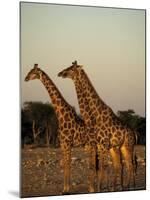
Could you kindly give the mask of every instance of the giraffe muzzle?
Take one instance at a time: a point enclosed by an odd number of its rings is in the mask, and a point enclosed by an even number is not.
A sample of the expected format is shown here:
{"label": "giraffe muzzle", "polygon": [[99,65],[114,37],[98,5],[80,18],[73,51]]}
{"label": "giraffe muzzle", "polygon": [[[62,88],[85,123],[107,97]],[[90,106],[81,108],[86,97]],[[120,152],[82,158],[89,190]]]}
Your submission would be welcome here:
{"label": "giraffe muzzle", "polygon": [[66,72],[60,72],[59,74],[58,72],[58,77],[60,77],[64,78],[68,75],[67,74]]}
{"label": "giraffe muzzle", "polygon": [[25,81],[29,81],[29,78],[27,77],[26,76]]}

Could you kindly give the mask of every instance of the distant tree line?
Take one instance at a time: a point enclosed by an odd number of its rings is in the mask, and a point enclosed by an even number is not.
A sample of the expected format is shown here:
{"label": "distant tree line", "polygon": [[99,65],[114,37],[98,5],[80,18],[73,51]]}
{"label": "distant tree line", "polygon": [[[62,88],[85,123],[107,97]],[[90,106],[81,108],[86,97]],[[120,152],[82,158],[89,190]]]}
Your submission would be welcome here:
{"label": "distant tree line", "polygon": [[23,147],[25,143],[26,144],[32,144],[35,146],[49,146],[51,145],[55,147],[59,145],[58,136],[58,123],[53,106],[52,105],[48,103],[36,102],[25,102],[21,111],[21,142]]}
{"label": "distant tree line", "polygon": [[[49,103],[35,102],[25,102],[21,110],[21,140],[22,146],[30,144],[35,147],[40,146],[54,147],[58,147],[59,145],[58,128],[58,123],[53,106]],[[145,144],[146,142],[146,120],[145,118],[135,114],[136,113],[132,110],[129,110],[125,111],[118,111],[117,115],[118,117],[121,121],[132,129],[137,131],[138,133],[138,144]]]}
{"label": "distant tree line", "polygon": [[138,139],[137,143],[140,144],[144,144],[145,146],[146,142],[146,118],[144,117],[142,117],[138,115],[133,111],[135,110],[130,109],[126,111],[119,111],[117,112],[117,116],[118,116],[122,123],[126,125],[137,132],[138,138]]}

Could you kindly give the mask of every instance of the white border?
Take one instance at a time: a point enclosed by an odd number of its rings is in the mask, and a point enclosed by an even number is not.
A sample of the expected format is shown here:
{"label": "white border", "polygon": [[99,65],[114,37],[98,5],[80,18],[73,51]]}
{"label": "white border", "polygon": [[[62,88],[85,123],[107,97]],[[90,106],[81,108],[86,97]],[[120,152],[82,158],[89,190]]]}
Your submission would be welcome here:
{"label": "white border", "polygon": [[[1,1],[0,8],[0,75],[0,119],[0,163],[0,199],[7,199],[11,200],[12,199],[17,198],[17,194],[19,189],[19,145],[19,0],[7,0]],[[112,7],[137,8],[142,9],[147,9],[147,21],[150,19],[149,0],[102,0],[58,0],[50,0],[33,1],[32,2],[62,3],[64,4],[85,5]],[[102,200],[109,199],[126,199],[135,198],[136,200],[147,199],[149,194],[150,186],[149,176],[150,174],[147,169],[147,187],[147,191],[128,192],[116,193],[95,194],[89,195],[60,196],[52,197],[42,197],[38,199],[49,199],[47,198],[56,199],[104,199]],[[150,130],[148,123],[149,123],[149,107],[148,102],[150,102],[149,93],[150,89],[149,72],[149,62],[148,55],[150,55],[149,47],[150,41],[148,36],[150,32],[150,28],[147,22],[147,122],[147,155],[150,155],[150,153],[148,134]],[[147,159],[147,168],[150,169],[149,159]]]}

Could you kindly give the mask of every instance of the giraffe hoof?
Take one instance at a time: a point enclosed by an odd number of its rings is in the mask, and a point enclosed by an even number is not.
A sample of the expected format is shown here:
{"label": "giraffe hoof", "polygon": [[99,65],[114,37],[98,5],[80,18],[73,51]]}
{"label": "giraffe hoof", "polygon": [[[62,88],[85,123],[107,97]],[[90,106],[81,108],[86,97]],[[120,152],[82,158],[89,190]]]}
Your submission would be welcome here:
{"label": "giraffe hoof", "polygon": [[97,190],[98,193],[99,191],[100,193],[101,189],[98,185]]}
{"label": "giraffe hoof", "polygon": [[90,188],[89,191],[89,193],[94,193],[94,188]]}
{"label": "giraffe hoof", "polygon": [[129,187],[127,186],[123,186],[122,190],[124,191],[128,191],[129,189]]}
{"label": "giraffe hoof", "polygon": [[68,192],[63,191],[62,194],[63,195],[70,195],[70,193]]}

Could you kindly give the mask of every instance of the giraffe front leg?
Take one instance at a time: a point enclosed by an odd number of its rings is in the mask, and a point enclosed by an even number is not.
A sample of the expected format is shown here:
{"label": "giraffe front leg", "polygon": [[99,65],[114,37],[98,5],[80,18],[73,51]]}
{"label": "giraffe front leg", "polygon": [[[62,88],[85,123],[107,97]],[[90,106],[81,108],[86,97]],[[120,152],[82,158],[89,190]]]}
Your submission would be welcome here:
{"label": "giraffe front leg", "polygon": [[95,192],[94,191],[94,186],[95,176],[96,162],[96,148],[90,146],[89,148],[88,146],[88,151],[86,150],[88,152],[89,156],[89,170],[88,185],[89,185],[88,187],[88,191],[91,193]]}
{"label": "giraffe front leg", "polygon": [[64,175],[64,185],[63,194],[69,194],[70,188],[70,169],[71,157],[71,153],[70,149],[68,150],[64,150],[63,155],[64,155],[63,157],[63,161]]}
{"label": "giraffe front leg", "polygon": [[98,192],[100,192],[102,187],[102,181],[104,181],[105,174],[103,173],[105,173],[104,166],[104,160],[102,152],[100,147],[98,145],[98,181],[97,185],[98,189]]}
{"label": "giraffe front leg", "polygon": [[102,163],[100,159],[100,152],[98,152],[98,179],[97,184],[98,192],[100,192],[101,187],[102,173],[102,168],[103,170],[101,163]]}
{"label": "giraffe front leg", "polygon": [[108,170],[107,172],[108,168],[108,149],[106,148],[101,144],[99,144],[98,146],[97,144],[98,154],[98,179],[97,184],[98,192],[100,192],[102,188],[102,186],[107,188],[108,190]]}

